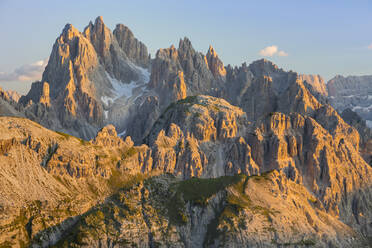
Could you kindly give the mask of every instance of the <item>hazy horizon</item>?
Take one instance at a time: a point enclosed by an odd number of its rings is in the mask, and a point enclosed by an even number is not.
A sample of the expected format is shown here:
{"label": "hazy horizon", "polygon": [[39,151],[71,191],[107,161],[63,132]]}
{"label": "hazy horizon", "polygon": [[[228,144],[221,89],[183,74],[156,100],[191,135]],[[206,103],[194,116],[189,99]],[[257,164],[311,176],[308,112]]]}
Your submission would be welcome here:
{"label": "hazy horizon", "polygon": [[224,64],[239,65],[244,62],[250,63],[257,59],[266,58],[286,70],[292,70],[302,74],[319,74],[327,81],[336,75],[372,75],[372,32],[368,32],[372,25],[372,1],[360,1],[356,4],[348,1],[340,1],[335,4],[313,1],[309,3],[293,1],[278,2],[274,1],[254,2],[236,1],[232,4],[221,1],[181,1],[176,4],[171,1],[154,2],[148,1],[112,1],[104,4],[100,1],[80,2],[68,0],[61,3],[43,1],[17,1],[1,0],[0,5],[0,27],[6,35],[2,37],[0,52],[3,56],[0,60],[0,86],[6,89],[12,89],[22,93],[27,93],[31,82],[40,79],[53,45],[66,23],[70,23],[81,31],[98,16],[102,16],[105,23],[112,31],[117,23],[123,23],[131,29],[136,37],[144,43],[153,57],[158,49],[173,45],[178,46],[179,38],[188,37],[196,50],[206,53],[210,44],[214,47]]}

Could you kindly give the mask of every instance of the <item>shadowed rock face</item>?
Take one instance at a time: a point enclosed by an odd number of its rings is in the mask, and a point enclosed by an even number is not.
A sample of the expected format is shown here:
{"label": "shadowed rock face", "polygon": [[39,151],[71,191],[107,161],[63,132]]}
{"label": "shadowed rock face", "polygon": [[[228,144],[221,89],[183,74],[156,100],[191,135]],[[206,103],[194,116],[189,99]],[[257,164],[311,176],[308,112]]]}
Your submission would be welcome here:
{"label": "shadowed rock face", "polygon": [[19,103],[23,104],[24,105],[29,105],[33,103],[33,102],[37,103],[41,102],[40,103],[46,106],[50,106],[50,93],[49,84],[46,82],[37,82],[33,83],[31,88],[27,96],[23,96],[19,99]]}
{"label": "shadowed rock face", "polygon": [[144,67],[148,67],[150,63],[150,55],[148,54],[147,47],[141,42],[135,38],[132,32],[129,28],[122,24],[118,24],[113,32],[113,33],[117,40],[120,47],[131,60],[138,65]]}
{"label": "shadowed rock face", "polygon": [[[112,33],[99,17],[85,28],[83,34],[68,23],[56,41],[41,81],[33,84],[29,93],[16,103],[4,91],[0,91],[0,114],[29,118],[60,132],[54,132],[24,118],[0,117],[0,246],[15,246],[19,243],[31,244],[35,247],[55,245],[62,247],[116,247],[129,246],[152,247],[217,247],[221,246],[242,247],[314,246],[319,247],[366,247],[372,234],[370,221],[372,217],[372,168],[369,164],[370,129],[351,111],[344,111],[341,115],[327,103],[327,91],[331,96],[336,91],[327,89],[319,76],[305,75],[284,71],[270,61],[260,60],[237,67],[224,66],[211,45],[206,55],[194,50],[189,39],[181,39],[178,46],[159,50],[151,61],[146,46],[136,39],[126,26],[119,24]],[[87,139],[83,140],[62,132],[67,132]]]}
{"label": "shadowed rock face", "polygon": [[327,86],[325,83],[323,78],[319,75],[310,75],[302,74],[298,76],[304,83],[304,84],[311,93],[319,102],[324,103],[328,103],[328,93]]}

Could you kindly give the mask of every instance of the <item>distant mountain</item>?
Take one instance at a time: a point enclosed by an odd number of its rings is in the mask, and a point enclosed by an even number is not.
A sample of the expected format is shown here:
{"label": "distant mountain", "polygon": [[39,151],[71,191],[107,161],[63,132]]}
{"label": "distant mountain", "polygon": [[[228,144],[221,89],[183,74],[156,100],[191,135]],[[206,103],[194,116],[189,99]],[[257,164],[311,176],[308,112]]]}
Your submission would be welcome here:
{"label": "distant mountain", "polygon": [[319,75],[300,75],[292,71],[285,71],[266,59],[238,66],[224,65],[211,45],[205,54],[195,50],[188,38],[180,39],[178,46],[158,50],[154,58],[150,57],[144,44],[135,38],[130,29],[120,23],[112,33],[105,25],[101,16],[80,32],[68,23],[55,43],[41,81],[33,83],[30,91],[17,102],[11,99],[6,92],[0,91],[0,196],[0,247],[50,247],[284,247],[369,247],[372,235],[372,200],[371,131],[353,110],[334,109],[330,104],[341,89],[336,82],[326,84]]}
{"label": "distant mountain", "polygon": [[11,90],[7,90],[6,92],[11,100],[16,101],[14,102],[18,102],[21,96],[17,91]]}
{"label": "distant mountain", "polygon": [[336,76],[328,82],[327,87],[329,94],[330,102],[338,111],[342,112],[344,109],[349,108],[357,113],[366,121],[368,126],[372,128],[372,76],[352,76],[346,77],[340,76]]}
{"label": "distant mountain", "polygon": [[16,101],[19,95],[14,91],[6,91],[0,88],[0,116],[10,116],[25,117],[22,106],[19,105]]}

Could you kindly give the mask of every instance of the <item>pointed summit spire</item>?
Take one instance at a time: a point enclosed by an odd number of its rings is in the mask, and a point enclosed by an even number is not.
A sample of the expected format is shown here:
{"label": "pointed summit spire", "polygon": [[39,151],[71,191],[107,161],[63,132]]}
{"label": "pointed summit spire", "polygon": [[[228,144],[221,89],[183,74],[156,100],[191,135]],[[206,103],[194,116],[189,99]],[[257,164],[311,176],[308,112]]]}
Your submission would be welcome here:
{"label": "pointed summit spire", "polygon": [[222,61],[219,58],[214,48],[210,44],[206,57],[206,62],[210,70],[215,77],[222,77],[226,76],[226,71]]}
{"label": "pointed summit spire", "polygon": [[208,50],[207,55],[209,54],[213,56],[213,57],[217,57],[218,56],[215,50],[212,45],[210,45]]}
{"label": "pointed summit spire", "polygon": [[115,29],[114,29],[113,33],[120,47],[125,53],[128,57],[130,59],[136,64],[146,68],[149,66],[150,59],[149,58],[149,54],[146,46],[134,36],[133,32],[126,26],[122,24],[117,24]]}
{"label": "pointed summit spire", "polygon": [[68,40],[69,40],[73,37],[79,35],[80,32],[71,24],[66,24],[62,32],[60,37],[63,37],[65,41]]}
{"label": "pointed summit spire", "polygon": [[95,20],[95,25],[98,24],[104,24],[103,17],[102,16],[98,16]]}

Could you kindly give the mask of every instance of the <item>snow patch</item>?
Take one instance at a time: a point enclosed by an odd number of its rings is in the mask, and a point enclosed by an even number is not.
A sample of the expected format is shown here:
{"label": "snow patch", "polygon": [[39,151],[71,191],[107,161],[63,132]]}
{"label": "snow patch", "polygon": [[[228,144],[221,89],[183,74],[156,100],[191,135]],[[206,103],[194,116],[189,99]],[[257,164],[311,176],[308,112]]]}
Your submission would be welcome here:
{"label": "snow patch", "polygon": [[139,71],[142,81],[146,84],[150,81],[150,76],[151,74],[149,70],[136,65],[131,62],[129,62],[128,65],[133,69]]}
{"label": "snow patch", "polygon": [[114,91],[114,95],[115,94],[117,98],[122,96],[131,97],[133,89],[137,87],[137,83],[133,81],[128,84],[122,82],[114,78],[112,78],[107,72],[107,76],[110,81]]}
{"label": "snow patch", "polygon": [[372,104],[367,107],[356,106],[352,108],[353,111],[357,111],[360,110],[358,111],[368,112],[372,110]]}
{"label": "snow patch", "polygon": [[366,125],[370,128],[372,128],[372,121],[370,120],[366,120]]}
{"label": "snow patch", "polygon": [[118,134],[119,137],[123,137],[125,135],[126,131],[125,129],[124,131]]}
{"label": "snow patch", "polygon": [[107,77],[109,80],[112,86],[113,90],[113,96],[102,96],[101,99],[104,104],[108,106],[115,102],[115,100],[116,100],[122,97],[131,98],[133,95],[133,90],[139,87],[141,87],[143,92],[146,85],[147,85],[150,80],[150,75],[151,75],[150,71],[144,68],[137,66],[132,63],[128,63],[133,69],[138,71],[140,75],[140,79],[139,82],[133,81],[128,84],[129,83],[124,83],[114,78],[113,78],[106,72]]}

